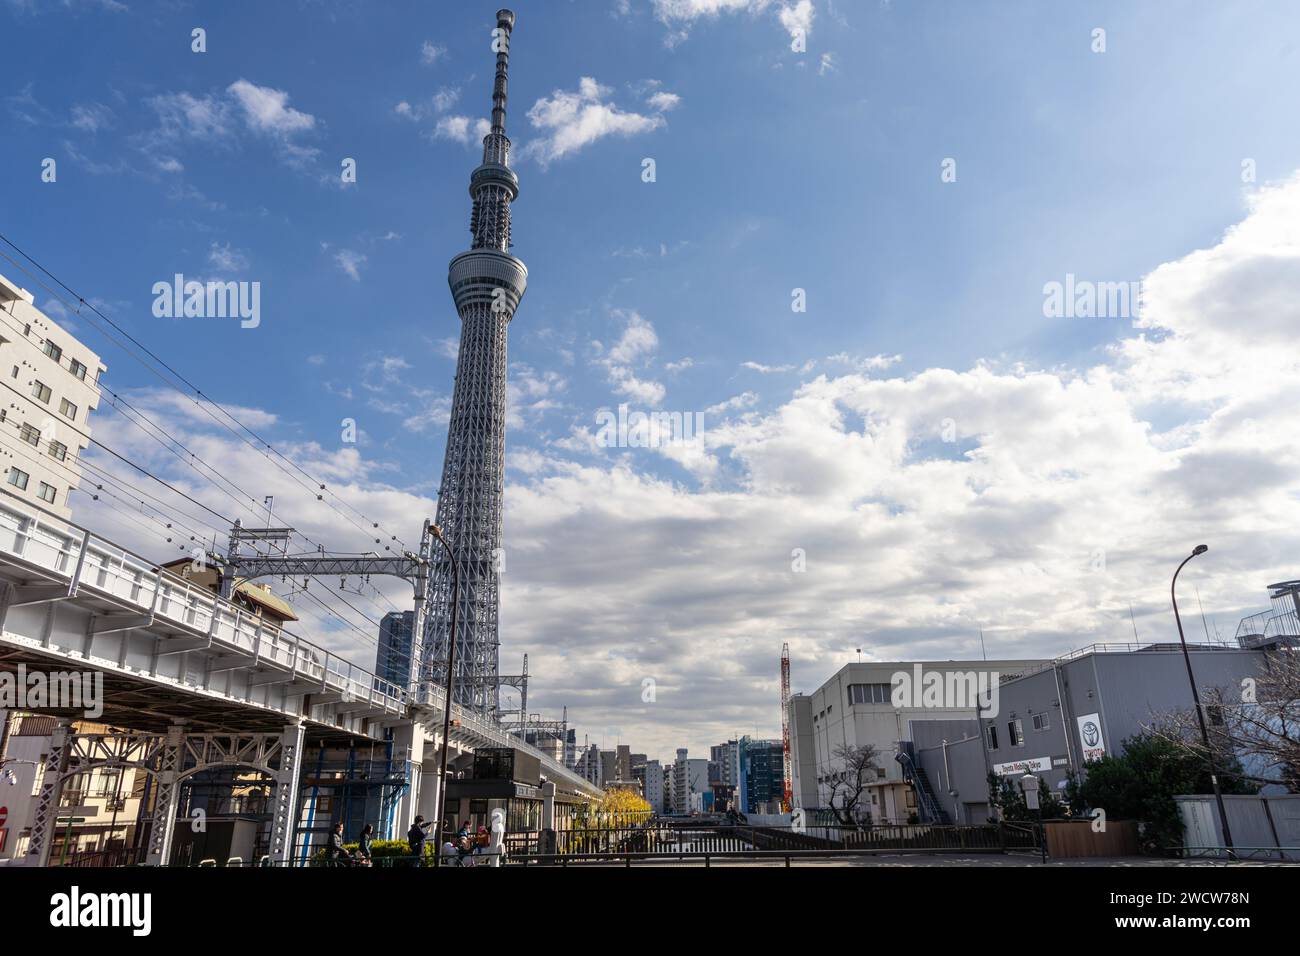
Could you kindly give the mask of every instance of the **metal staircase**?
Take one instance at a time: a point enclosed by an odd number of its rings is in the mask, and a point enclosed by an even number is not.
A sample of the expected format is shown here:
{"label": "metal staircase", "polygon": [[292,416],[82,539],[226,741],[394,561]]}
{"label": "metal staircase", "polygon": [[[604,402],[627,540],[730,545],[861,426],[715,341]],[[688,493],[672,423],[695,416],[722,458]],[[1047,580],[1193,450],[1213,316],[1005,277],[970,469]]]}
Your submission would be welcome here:
{"label": "metal staircase", "polygon": [[923,823],[950,825],[951,819],[938,800],[925,770],[915,763],[912,741],[901,741],[899,745],[899,750],[895,757],[896,761],[900,763],[905,781],[911,785],[916,795],[918,815]]}

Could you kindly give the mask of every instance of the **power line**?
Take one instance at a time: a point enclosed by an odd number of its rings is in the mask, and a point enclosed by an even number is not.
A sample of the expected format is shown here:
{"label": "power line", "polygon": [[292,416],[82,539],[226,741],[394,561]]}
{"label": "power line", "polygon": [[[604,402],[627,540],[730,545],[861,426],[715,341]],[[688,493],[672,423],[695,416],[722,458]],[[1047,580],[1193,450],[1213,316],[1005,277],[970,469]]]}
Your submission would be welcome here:
{"label": "power line", "polygon": [[[324,494],[318,494],[295,479],[295,483],[357,528],[370,534],[375,530],[384,531],[378,523],[369,518],[243,423],[220,404],[202,392],[200,388],[162,359],[92,303],[88,302],[41,263],[1,233],[0,239],[78,301],[75,306],[11,256],[0,252],[3,257],[35,281],[55,298],[81,315],[83,307],[88,309],[109,325],[170,374],[175,381],[171,380],[137,356],[132,355],[167,385],[193,402],[218,424],[239,438],[237,430],[213,415],[208,406],[215,409],[247,435],[242,441],[272,461],[285,475],[290,473],[271,458],[272,454],[371,526],[365,529],[324,499]],[[102,334],[129,354],[131,350],[101,328]],[[391,539],[406,547],[405,543],[398,535],[391,535]],[[187,395],[175,382],[181,382],[194,396]]]}

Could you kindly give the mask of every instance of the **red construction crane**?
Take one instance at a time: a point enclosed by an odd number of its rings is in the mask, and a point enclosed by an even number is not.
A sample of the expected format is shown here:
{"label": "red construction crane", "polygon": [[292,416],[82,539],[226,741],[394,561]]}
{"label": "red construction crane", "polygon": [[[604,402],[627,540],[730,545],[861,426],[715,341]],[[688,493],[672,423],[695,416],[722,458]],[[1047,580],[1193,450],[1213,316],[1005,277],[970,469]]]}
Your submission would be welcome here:
{"label": "red construction crane", "polygon": [[789,644],[784,643],[781,657],[781,699],[783,742],[783,810],[788,813],[792,808],[792,775],[791,738],[789,712],[790,692],[790,667]]}

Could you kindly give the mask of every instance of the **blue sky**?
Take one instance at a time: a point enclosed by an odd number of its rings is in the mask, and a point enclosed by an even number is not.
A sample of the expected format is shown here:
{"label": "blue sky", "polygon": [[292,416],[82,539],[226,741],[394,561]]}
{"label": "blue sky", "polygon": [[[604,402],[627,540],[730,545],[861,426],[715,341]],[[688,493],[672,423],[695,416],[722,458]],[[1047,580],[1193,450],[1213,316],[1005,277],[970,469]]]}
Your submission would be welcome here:
{"label": "blue sky", "polygon": [[[1224,453],[1202,445],[1217,415],[1250,397],[1175,376],[1158,392],[1139,321],[1043,317],[1043,285],[1066,276],[1127,283],[1218,243],[1262,189],[1288,181],[1300,163],[1294,99],[1299,11],[1287,3],[1189,4],[726,0],[522,0],[512,50],[509,128],[522,191],[514,210],[515,251],[530,267],[529,291],[513,324],[506,554],[520,553],[503,599],[505,658],[530,651],[541,707],[569,704],[595,738],[698,749],[731,732],[776,733],[775,662],[783,640],[794,645],[796,686],[814,688],[859,645],[882,659],[963,655],[984,625],[998,655],[1055,653],[1111,635],[1129,600],[1164,627],[1156,581],[1183,543],[1148,504],[1189,456]],[[490,109],[492,3],[2,1],[0,15],[11,38],[3,82],[3,231],[209,393],[247,416],[409,542],[430,509],[442,458],[457,322],[445,281],[446,261],[468,244],[467,175],[479,159],[475,125]],[[711,438],[698,455],[591,448],[596,411],[624,401],[638,408],[704,413]],[[150,288],[175,273],[261,282],[262,323],[253,330],[226,319],[155,319]],[[1200,590],[1215,594],[1228,631],[1275,570],[1285,578],[1288,543],[1236,527],[1237,562]],[[1148,452],[1170,458],[1132,475],[1133,511],[1084,511],[1104,539],[1075,553],[1058,515],[1083,508],[1076,476],[1124,469]],[[108,380],[220,455],[220,440],[159,394],[151,374],[53,304],[110,366]],[[1049,584],[1029,586],[1022,619],[1004,612],[1023,592],[1026,561],[1051,578],[1101,549],[1114,556],[1084,615],[1054,608]],[[274,494],[285,518],[348,551],[366,542],[247,462],[247,490]],[[936,473],[999,459],[998,424],[1023,436],[1057,421],[1022,454],[1066,459],[1039,474],[1016,456],[996,474]],[[1029,540],[965,573],[945,567],[965,533],[1011,542]],[[810,566],[777,607],[755,607],[798,547]],[[937,608],[895,599],[927,593],[941,562],[952,588]],[[135,449],[131,432],[102,409],[96,432]],[[936,504],[957,487],[982,499],[957,515]],[[356,629],[320,619],[324,638],[346,648]],[[935,498],[909,502],[892,482],[915,488],[932,479]],[[1123,460],[1114,434],[1138,434],[1144,449]],[[1093,394],[1034,412],[1033,396]],[[641,706],[643,676],[660,682],[660,704]],[[342,419],[358,421],[359,446],[340,442]],[[1267,509],[1271,485],[1233,512]],[[357,183],[338,180],[345,157],[357,160]],[[192,28],[206,29],[207,53],[191,52]],[[1122,422],[1090,427],[1115,401]],[[41,181],[43,158],[57,160],[57,182]],[[791,312],[793,289],[806,290],[807,312]],[[806,53],[790,49],[797,27],[806,29]],[[656,182],[642,182],[643,159],[655,160]],[[989,518],[990,488],[1009,502]],[[956,160],[956,182],[940,178],[946,158]],[[961,440],[937,440],[950,417]],[[1167,311],[1194,305],[1170,291]]]}

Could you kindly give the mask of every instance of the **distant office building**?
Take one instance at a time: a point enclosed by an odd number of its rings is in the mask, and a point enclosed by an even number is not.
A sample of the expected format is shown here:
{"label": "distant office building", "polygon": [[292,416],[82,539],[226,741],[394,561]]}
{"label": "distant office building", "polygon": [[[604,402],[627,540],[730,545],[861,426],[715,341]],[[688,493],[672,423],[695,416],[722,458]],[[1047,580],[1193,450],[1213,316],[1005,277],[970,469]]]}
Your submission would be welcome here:
{"label": "distant office building", "polygon": [[783,744],[781,740],[749,740],[744,752],[747,763],[745,775],[745,813],[771,814],[780,813],[783,794]]}
{"label": "distant office building", "polygon": [[411,675],[414,615],[413,611],[386,613],[380,623],[376,664],[377,677],[404,688],[410,683]]}
{"label": "distant office building", "polygon": [[725,743],[710,748],[710,762],[717,767],[709,773],[712,782],[735,788],[739,781],[739,740],[730,740]]}
{"label": "distant office building", "polygon": [[645,787],[644,794],[645,798],[650,804],[653,812],[657,815],[662,815],[668,812],[665,803],[666,790],[665,769],[659,760],[647,760],[645,766]]}
{"label": "distant office building", "polygon": [[673,769],[673,813],[689,814],[694,803],[693,794],[701,794],[710,790],[708,776],[708,760],[700,758],[693,759],[688,757],[688,749],[677,749]]}
{"label": "distant office building", "polygon": [[601,752],[596,744],[592,744],[576,759],[574,770],[586,780],[596,786],[600,786],[602,781],[601,766]]}

